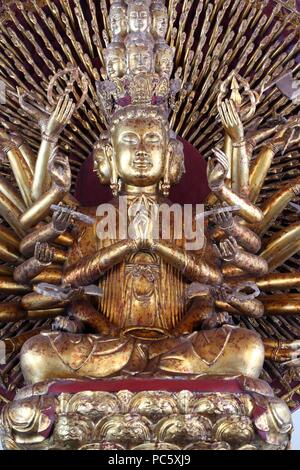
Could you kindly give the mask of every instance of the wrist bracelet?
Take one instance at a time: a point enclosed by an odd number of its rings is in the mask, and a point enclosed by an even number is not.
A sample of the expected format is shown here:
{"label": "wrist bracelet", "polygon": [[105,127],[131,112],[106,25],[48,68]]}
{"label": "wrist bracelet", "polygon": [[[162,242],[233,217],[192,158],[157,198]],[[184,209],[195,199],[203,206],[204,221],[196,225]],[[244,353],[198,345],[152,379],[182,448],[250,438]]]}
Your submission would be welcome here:
{"label": "wrist bracelet", "polygon": [[281,150],[280,146],[275,144],[271,142],[269,142],[266,146],[266,148],[272,151],[275,155]]}
{"label": "wrist bracelet", "polygon": [[54,144],[56,144],[58,140],[58,137],[49,136],[46,132],[42,133],[42,139],[46,141],[47,142]]}
{"label": "wrist bracelet", "polygon": [[209,187],[212,192],[216,192],[222,189],[223,188],[225,183],[223,182],[219,185],[215,185],[209,186]]}
{"label": "wrist bracelet", "polygon": [[13,142],[9,142],[1,149],[3,152],[3,153],[7,154],[11,151],[13,150],[17,150],[17,147],[15,143]]}
{"label": "wrist bracelet", "polygon": [[244,139],[238,142],[233,142],[233,148],[241,148],[245,146],[246,145],[246,141]]}

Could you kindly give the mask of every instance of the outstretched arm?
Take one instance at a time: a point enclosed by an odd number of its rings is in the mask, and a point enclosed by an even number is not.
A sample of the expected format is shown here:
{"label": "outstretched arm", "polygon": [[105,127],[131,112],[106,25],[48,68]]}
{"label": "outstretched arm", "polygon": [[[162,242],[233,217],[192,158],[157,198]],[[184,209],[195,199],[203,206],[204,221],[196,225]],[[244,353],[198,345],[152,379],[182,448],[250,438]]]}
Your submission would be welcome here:
{"label": "outstretched arm", "polygon": [[[261,246],[261,241],[260,237],[249,228],[239,222],[239,218],[237,217],[234,218],[230,212],[223,211],[225,212],[217,213],[214,216],[214,222],[216,226],[212,234],[212,235],[216,241],[220,241],[220,239],[231,236],[235,238],[238,244],[247,251],[254,253],[256,253],[260,250]],[[222,203],[225,210],[227,206],[226,203]]]}
{"label": "outstretched arm", "polygon": [[20,243],[20,249],[21,253],[25,256],[31,256],[33,253],[37,242],[49,242],[54,240],[66,231],[70,223],[71,219],[71,215],[62,211],[58,211],[53,214],[52,219],[50,223],[39,228],[33,232],[29,233]]}
{"label": "outstretched arm", "polygon": [[51,205],[60,202],[68,192],[71,186],[71,171],[67,157],[57,154],[55,150],[49,163],[49,171],[52,178],[52,185],[50,189],[31,207],[23,214],[20,221],[23,227],[27,229],[35,225],[42,220],[49,213]]}
{"label": "outstretched arm", "polygon": [[20,105],[27,113],[31,114],[38,123],[42,133],[42,140],[36,161],[31,193],[32,201],[38,201],[48,189],[49,182],[47,169],[52,154],[57,144],[59,136],[71,118],[75,108],[75,105],[68,95],[60,98],[52,114],[34,104],[29,103],[26,99],[26,95],[20,95],[19,98]]}
{"label": "outstretched arm", "polygon": [[34,253],[33,257],[27,260],[16,268],[14,272],[14,280],[21,284],[28,284],[32,279],[38,275],[47,267],[51,265],[54,259],[54,249],[49,247],[47,243],[37,243],[35,247]]}
{"label": "outstretched arm", "polygon": [[[227,286],[224,286],[219,289],[215,290],[216,306],[221,309],[237,315],[256,318],[261,318],[264,314],[264,307],[262,303],[258,299],[254,298],[244,298],[239,296],[235,293]],[[233,309],[229,308],[233,306]]]}
{"label": "outstretched arm", "polygon": [[205,284],[218,285],[222,283],[222,276],[221,272],[217,267],[210,265],[201,258],[190,254],[173,244],[161,240],[158,242],[154,242],[152,249],[153,248],[157,254],[169,264],[177,269],[188,279],[191,281],[196,281]]}
{"label": "outstretched arm", "polygon": [[122,240],[108,247],[102,249],[96,253],[84,259],[80,262],[73,266],[68,267],[65,271],[62,278],[62,283],[66,285],[70,285],[74,287],[81,286],[85,286],[91,284],[101,277],[110,269],[121,262],[125,256],[136,250],[136,243],[132,240]]}
{"label": "outstretched arm", "polygon": [[247,221],[251,223],[258,223],[264,218],[261,210],[246,199],[240,196],[231,189],[225,185],[225,180],[228,169],[228,160],[226,155],[219,149],[215,149],[214,152],[215,158],[209,160],[207,169],[209,186],[213,193],[217,196],[220,201],[225,202],[230,205],[236,205],[240,207],[238,214]]}
{"label": "outstretched arm", "polygon": [[267,274],[268,270],[268,264],[265,259],[259,256],[254,255],[243,250],[239,247],[234,237],[230,237],[219,244],[219,249],[215,244],[215,251],[219,258],[226,262],[230,262],[230,263],[248,273],[259,275]]}
{"label": "outstretched arm", "polygon": [[249,191],[249,161],[245,138],[243,125],[235,104],[234,100],[226,100],[220,105],[219,112],[220,116],[226,135],[230,137],[232,144],[232,157],[230,167],[231,165],[231,184],[233,191],[243,196],[247,196]]}

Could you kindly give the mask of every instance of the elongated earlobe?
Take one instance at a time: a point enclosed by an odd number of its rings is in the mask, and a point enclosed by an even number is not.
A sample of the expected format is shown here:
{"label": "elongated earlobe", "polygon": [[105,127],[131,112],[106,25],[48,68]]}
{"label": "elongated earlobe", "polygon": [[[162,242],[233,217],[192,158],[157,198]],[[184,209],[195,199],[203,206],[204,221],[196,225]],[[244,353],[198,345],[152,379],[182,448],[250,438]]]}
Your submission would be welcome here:
{"label": "elongated earlobe", "polygon": [[108,160],[110,164],[111,170],[110,188],[111,188],[114,197],[116,197],[117,196],[120,190],[120,183],[117,171],[117,169],[114,150],[111,144],[106,144],[105,148],[105,152]]}
{"label": "elongated earlobe", "polygon": [[170,166],[172,159],[173,150],[173,146],[169,143],[166,156],[166,161],[165,166],[164,177],[160,184],[160,190],[163,194],[166,198],[169,194],[171,185],[170,176]]}

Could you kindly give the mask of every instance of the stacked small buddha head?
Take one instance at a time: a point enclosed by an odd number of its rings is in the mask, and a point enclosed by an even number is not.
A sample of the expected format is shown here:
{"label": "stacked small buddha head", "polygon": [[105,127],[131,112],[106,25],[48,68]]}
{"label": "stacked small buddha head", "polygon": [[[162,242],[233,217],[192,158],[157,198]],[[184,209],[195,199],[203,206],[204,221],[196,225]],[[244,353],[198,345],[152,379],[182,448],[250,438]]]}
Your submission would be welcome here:
{"label": "stacked small buddha head", "polygon": [[127,0],[125,4],[122,0],[112,0],[109,20],[111,41],[104,52],[107,80],[98,83],[98,91],[103,104],[103,109],[106,114],[110,135],[101,143],[95,155],[95,169],[103,183],[109,178],[111,187],[116,196],[122,184],[144,187],[157,185],[166,196],[171,185],[177,182],[183,172],[183,151],[182,146],[170,128],[169,119],[169,101],[175,88],[171,76],[173,68],[174,52],[165,40],[168,26],[168,12],[162,0]]}

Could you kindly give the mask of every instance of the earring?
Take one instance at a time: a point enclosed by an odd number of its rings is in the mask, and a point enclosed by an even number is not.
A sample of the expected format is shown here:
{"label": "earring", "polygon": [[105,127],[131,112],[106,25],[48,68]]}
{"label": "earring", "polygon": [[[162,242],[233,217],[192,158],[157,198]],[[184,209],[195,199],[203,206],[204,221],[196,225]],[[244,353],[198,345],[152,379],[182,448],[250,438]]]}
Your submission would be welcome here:
{"label": "earring", "polygon": [[[121,181],[120,181],[118,176],[117,171],[115,160],[115,153],[113,149],[110,145],[106,145],[105,147],[105,151],[106,157],[107,158],[109,162],[111,167],[111,171],[110,188],[114,197],[117,197],[120,191],[121,187]],[[110,150],[111,151],[110,156],[108,150]]]}
{"label": "earring", "polygon": [[172,148],[169,146],[166,157],[166,160],[165,169],[163,181],[160,182],[160,190],[163,194],[165,197],[169,196],[170,188],[171,187],[170,180],[170,164]]}

